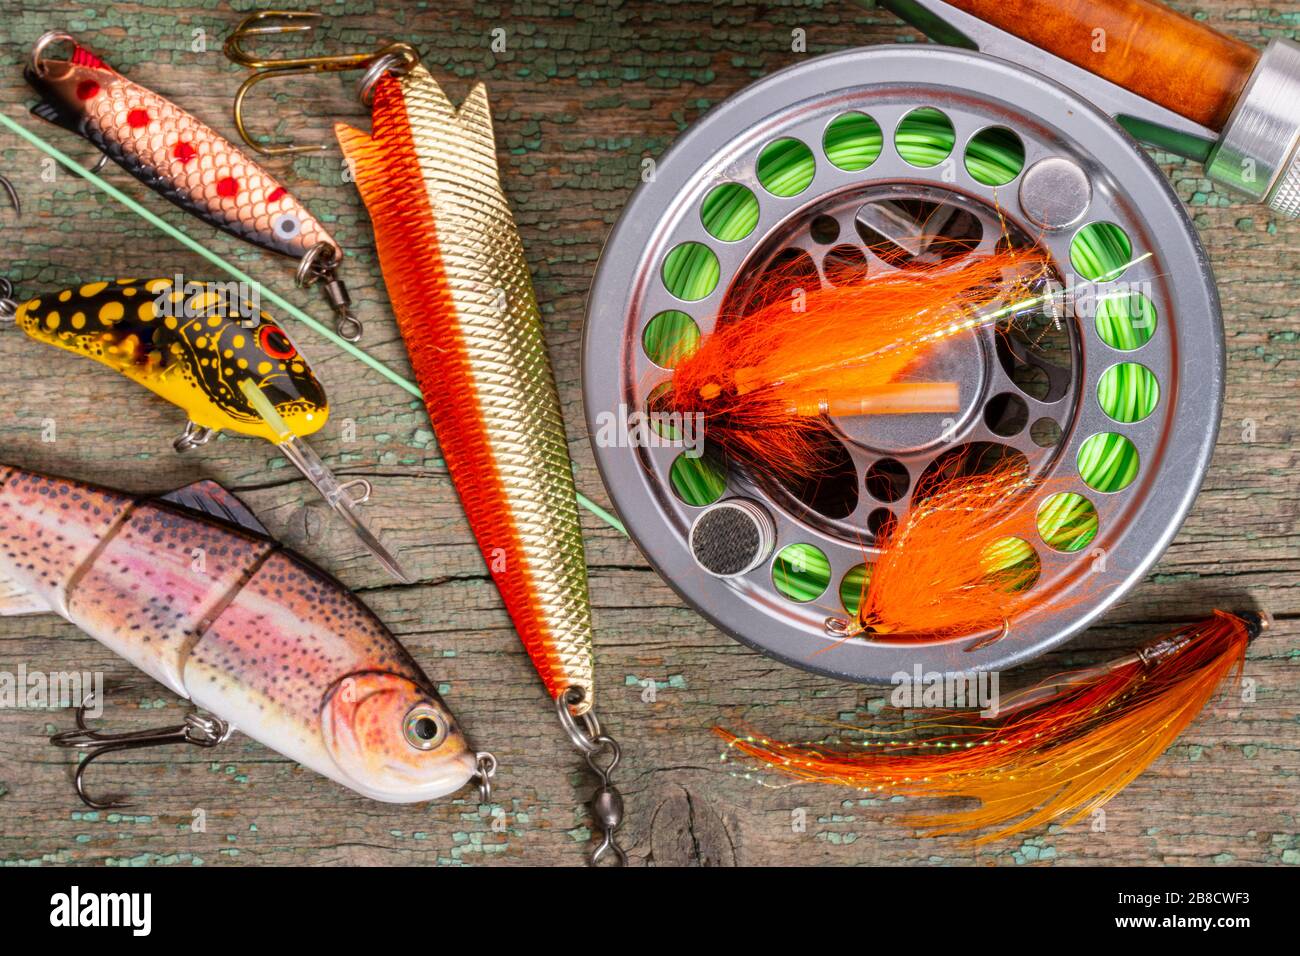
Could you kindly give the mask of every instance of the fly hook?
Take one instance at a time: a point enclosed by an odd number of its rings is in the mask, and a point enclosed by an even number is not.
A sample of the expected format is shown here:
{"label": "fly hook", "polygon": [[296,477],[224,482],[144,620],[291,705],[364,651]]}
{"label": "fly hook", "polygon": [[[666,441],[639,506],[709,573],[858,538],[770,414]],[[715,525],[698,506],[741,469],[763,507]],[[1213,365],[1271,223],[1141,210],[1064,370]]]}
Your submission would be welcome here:
{"label": "fly hook", "polygon": [[1001,628],[996,634],[982,638],[972,643],[964,648],[964,652],[973,652],[990,646],[1004,639],[1009,636],[1011,630],[1009,620],[1005,617]]}
{"label": "fly hook", "polygon": [[229,60],[254,71],[240,87],[235,96],[233,110],[235,126],[244,142],[253,149],[265,155],[282,155],[321,151],[328,148],[326,144],[264,146],[255,141],[248,132],[244,121],[243,108],[245,97],[254,86],[267,79],[297,75],[339,72],[366,69],[361,85],[361,99],[367,106],[374,86],[385,73],[403,74],[419,63],[419,55],[415,48],[406,43],[393,43],[368,53],[288,58],[259,58],[243,49],[242,42],[249,38],[295,33],[311,33],[323,16],[313,12],[267,10],[253,13],[243,19],[225,41],[223,50]]}
{"label": "fly hook", "polygon": [[107,753],[174,744],[188,744],[206,748],[215,746],[226,741],[234,730],[228,723],[216,717],[189,713],[182,724],[163,728],[114,734],[100,732],[88,727],[85,721],[85,713],[94,693],[87,695],[77,709],[75,717],[77,729],[50,736],[50,742],[55,746],[83,751],[87,755],[80,762],[75,773],[74,782],[77,793],[84,804],[94,810],[106,810],[131,806],[118,798],[94,799],[85,791],[84,775],[87,768],[95,760]]}

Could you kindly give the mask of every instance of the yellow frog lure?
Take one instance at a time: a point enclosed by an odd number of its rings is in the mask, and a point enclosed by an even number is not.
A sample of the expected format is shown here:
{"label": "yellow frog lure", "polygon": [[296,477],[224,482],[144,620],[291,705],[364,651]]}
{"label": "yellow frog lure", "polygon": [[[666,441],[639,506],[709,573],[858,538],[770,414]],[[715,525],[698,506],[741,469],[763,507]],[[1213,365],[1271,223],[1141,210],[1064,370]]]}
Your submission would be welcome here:
{"label": "yellow frog lure", "polygon": [[256,310],[234,283],[185,282],[178,277],[93,283],[34,298],[16,306],[15,323],[32,338],[101,362],[187,412],[191,424],[177,444],[182,449],[202,443],[222,429],[279,443],[283,438],[254,406],[239,382],[250,378],[293,434],[301,438],[320,430],[329,414],[325,391],[300,353],[268,313]]}

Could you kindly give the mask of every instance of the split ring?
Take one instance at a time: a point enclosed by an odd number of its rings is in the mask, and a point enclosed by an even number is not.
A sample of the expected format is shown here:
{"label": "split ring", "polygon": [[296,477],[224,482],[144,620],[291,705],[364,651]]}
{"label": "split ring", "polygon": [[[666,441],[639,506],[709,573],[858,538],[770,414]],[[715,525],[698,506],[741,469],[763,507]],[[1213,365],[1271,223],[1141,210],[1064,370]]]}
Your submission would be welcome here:
{"label": "split ring", "polygon": [[361,103],[368,108],[372,105],[375,87],[383,76],[390,73],[395,76],[402,76],[411,71],[420,62],[418,52],[408,44],[396,43],[391,45],[373,61],[364,73],[359,83],[359,98]]}
{"label": "split ring", "polygon": [[66,41],[76,45],[76,39],[68,33],[59,31],[49,31],[41,36],[36,42],[32,49],[29,60],[30,67],[38,77],[46,76],[47,70],[41,57],[45,50],[53,44]]}

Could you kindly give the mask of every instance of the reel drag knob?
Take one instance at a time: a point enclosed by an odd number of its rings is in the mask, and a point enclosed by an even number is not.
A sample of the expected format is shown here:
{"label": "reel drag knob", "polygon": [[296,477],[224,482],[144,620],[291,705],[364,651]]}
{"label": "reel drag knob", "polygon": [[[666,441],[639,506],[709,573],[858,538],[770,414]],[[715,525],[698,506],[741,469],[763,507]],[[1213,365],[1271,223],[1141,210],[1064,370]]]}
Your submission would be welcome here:
{"label": "reel drag knob", "polygon": [[732,498],[718,503],[701,512],[692,526],[689,537],[690,550],[698,566],[707,573],[720,578],[739,577],[757,568],[771,555],[776,539],[775,524],[767,510],[755,502],[741,498]]}

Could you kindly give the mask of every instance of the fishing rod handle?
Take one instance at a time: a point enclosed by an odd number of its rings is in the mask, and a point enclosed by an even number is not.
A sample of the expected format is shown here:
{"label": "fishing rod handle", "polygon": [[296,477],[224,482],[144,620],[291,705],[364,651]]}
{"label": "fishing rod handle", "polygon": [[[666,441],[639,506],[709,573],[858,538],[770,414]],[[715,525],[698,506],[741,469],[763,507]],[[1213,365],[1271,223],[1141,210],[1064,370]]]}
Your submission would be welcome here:
{"label": "fishing rod handle", "polygon": [[946,0],[949,7],[960,10],[1219,134],[1205,167],[1209,178],[1293,218],[1300,215],[1300,43],[1274,38],[1262,52],[1152,0]]}
{"label": "fishing rod handle", "polygon": [[1220,33],[1154,0],[948,0],[948,4],[1213,130],[1221,130],[1261,56],[1251,45]]}

